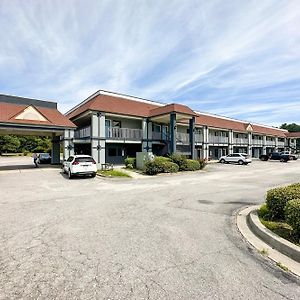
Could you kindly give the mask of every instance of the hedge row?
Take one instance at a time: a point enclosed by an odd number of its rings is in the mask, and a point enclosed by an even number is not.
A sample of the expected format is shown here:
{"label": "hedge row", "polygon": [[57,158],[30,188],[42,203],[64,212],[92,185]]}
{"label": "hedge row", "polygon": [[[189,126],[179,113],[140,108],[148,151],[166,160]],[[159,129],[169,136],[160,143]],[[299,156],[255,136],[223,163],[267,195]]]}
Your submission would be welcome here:
{"label": "hedge row", "polygon": [[289,224],[293,229],[294,233],[300,237],[300,183],[287,186],[272,189],[267,192],[266,201],[266,206],[262,206],[260,210],[260,217],[274,221],[283,221]]}
{"label": "hedge row", "polygon": [[136,158],[132,157],[128,157],[124,160],[125,166],[126,168],[131,169],[136,168]]}
{"label": "hedge row", "polygon": [[146,174],[151,175],[155,175],[159,173],[174,173],[180,171],[193,171],[203,169],[207,163],[203,160],[200,161],[196,160],[188,159],[185,157],[181,155],[177,154],[174,154],[167,157],[156,156],[153,160],[146,163],[146,167],[145,170]]}

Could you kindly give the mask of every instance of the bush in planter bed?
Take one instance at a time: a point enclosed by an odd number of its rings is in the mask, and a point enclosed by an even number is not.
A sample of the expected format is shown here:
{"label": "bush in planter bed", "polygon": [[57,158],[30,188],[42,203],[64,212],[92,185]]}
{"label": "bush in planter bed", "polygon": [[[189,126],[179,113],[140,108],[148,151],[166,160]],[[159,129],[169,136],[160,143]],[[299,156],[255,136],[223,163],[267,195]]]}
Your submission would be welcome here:
{"label": "bush in planter bed", "polygon": [[300,198],[300,185],[290,185],[292,186],[281,187],[272,189],[267,192],[266,201],[267,206],[270,212],[270,218],[273,220],[283,220],[285,216],[284,215],[284,210],[286,205],[288,201],[298,198]]}
{"label": "bush in planter bed", "polygon": [[187,158],[186,157],[179,154],[174,153],[175,154],[171,154],[169,157],[171,161],[179,166],[179,170],[182,170],[182,168],[185,164],[186,165]]}
{"label": "bush in planter bed", "polygon": [[198,161],[200,165],[200,170],[204,169],[207,164],[207,160],[203,159],[199,159]]}
{"label": "bush in planter bed", "polygon": [[286,223],[288,223],[293,229],[293,230],[298,237],[300,238],[300,199],[295,199],[287,202],[287,203],[284,210]]}
{"label": "bush in planter bed", "polygon": [[155,157],[154,160],[150,161],[147,162],[145,166],[145,173],[149,175],[155,175],[159,173],[173,173],[178,172],[179,168],[178,165],[170,161],[170,159],[163,157]]}
{"label": "bush in planter bed", "polygon": [[190,159],[186,159],[185,163],[181,166],[181,170],[186,171],[193,171],[200,170],[200,165],[199,161]]}
{"label": "bush in planter bed", "polygon": [[131,169],[136,167],[136,158],[132,157],[128,157],[124,160],[125,166],[126,168],[130,168]]}

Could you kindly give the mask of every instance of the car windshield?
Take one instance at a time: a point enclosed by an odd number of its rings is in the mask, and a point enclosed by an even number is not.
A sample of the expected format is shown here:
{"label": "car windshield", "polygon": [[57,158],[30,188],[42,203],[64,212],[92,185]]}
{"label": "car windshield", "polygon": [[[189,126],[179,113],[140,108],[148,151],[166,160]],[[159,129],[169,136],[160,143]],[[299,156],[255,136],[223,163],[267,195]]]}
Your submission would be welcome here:
{"label": "car windshield", "polygon": [[93,162],[93,158],[91,157],[78,157],[80,158],[76,158],[75,161],[78,162]]}
{"label": "car windshield", "polygon": [[47,158],[51,156],[48,154],[40,154],[40,158]]}

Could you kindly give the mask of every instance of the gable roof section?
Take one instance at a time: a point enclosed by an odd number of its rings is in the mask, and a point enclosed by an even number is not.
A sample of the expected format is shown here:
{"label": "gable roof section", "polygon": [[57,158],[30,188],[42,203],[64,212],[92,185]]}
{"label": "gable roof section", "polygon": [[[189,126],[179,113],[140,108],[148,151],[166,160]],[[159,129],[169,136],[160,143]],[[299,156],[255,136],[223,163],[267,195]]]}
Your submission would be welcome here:
{"label": "gable roof section", "polygon": [[[22,124],[43,125],[47,126],[76,127],[67,117],[62,114],[55,108],[41,107],[29,105],[17,104],[13,104],[5,102],[0,102],[0,122],[9,123]],[[31,120],[24,118],[15,118],[22,114],[28,107],[32,107],[41,115],[45,118],[45,121],[39,120]]]}
{"label": "gable roof section", "polygon": [[287,137],[294,138],[300,138],[300,132],[288,132],[287,135]]}
{"label": "gable roof section", "polygon": [[149,112],[149,116],[151,117],[168,114],[173,112],[183,114],[185,115],[196,116],[196,113],[188,107],[184,105],[172,103],[173,104],[169,104],[159,107],[153,109]]}
{"label": "gable roof section", "polygon": [[89,110],[92,110],[104,112],[132,116],[144,117],[148,117],[149,111],[160,106],[158,105],[152,104],[123,98],[114,96],[99,94],[94,97],[73,111],[65,115],[71,119],[76,116]]}

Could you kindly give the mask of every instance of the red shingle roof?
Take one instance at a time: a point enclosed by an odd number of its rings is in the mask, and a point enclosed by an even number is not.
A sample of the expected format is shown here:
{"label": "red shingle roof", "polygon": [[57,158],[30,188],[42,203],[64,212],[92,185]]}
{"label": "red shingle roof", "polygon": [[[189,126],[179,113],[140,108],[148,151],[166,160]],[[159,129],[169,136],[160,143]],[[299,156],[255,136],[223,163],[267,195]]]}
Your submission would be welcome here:
{"label": "red shingle roof", "polygon": [[76,116],[86,111],[91,110],[124,115],[133,116],[144,117],[148,117],[150,110],[151,110],[160,106],[158,105],[148,103],[135,101],[115,96],[105,95],[100,94],[96,96],[76,109],[70,113],[65,116],[71,119]]}
{"label": "red shingle roof", "polygon": [[[71,112],[67,114],[67,117],[71,119],[76,116],[77,116],[86,111],[91,110],[124,115],[142,117],[151,117],[174,112],[181,113],[193,116],[196,115],[196,124],[198,125],[230,130],[231,129],[235,131],[247,132],[248,123],[240,121],[227,119],[220,117],[200,113],[196,113],[187,106],[179,104],[170,104],[163,106],[153,103],[142,102],[111,95],[99,94],[94,97]],[[286,131],[274,128],[266,127],[262,125],[251,125],[253,129],[253,133],[271,135],[275,135],[281,137],[285,137],[287,133]]]}
{"label": "red shingle roof", "polygon": [[300,138],[300,132],[291,132],[287,133],[287,136],[291,138]]}
{"label": "red shingle roof", "polygon": [[167,105],[152,109],[149,113],[149,115],[150,117],[162,115],[172,113],[172,112],[184,114],[194,116],[197,114],[188,107],[184,105],[172,103]]}
{"label": "red shingle roof", "polygon": [[35,106],[33,107],[48,120],[45,121],[14,119],[18,115],[31,105],[25,105],[13,104],[4,102],[0,102],[0,122],[27,124],[37,125],[50,126],[72,127],[76,127],[67,117],[60,113],[57,109]]}

